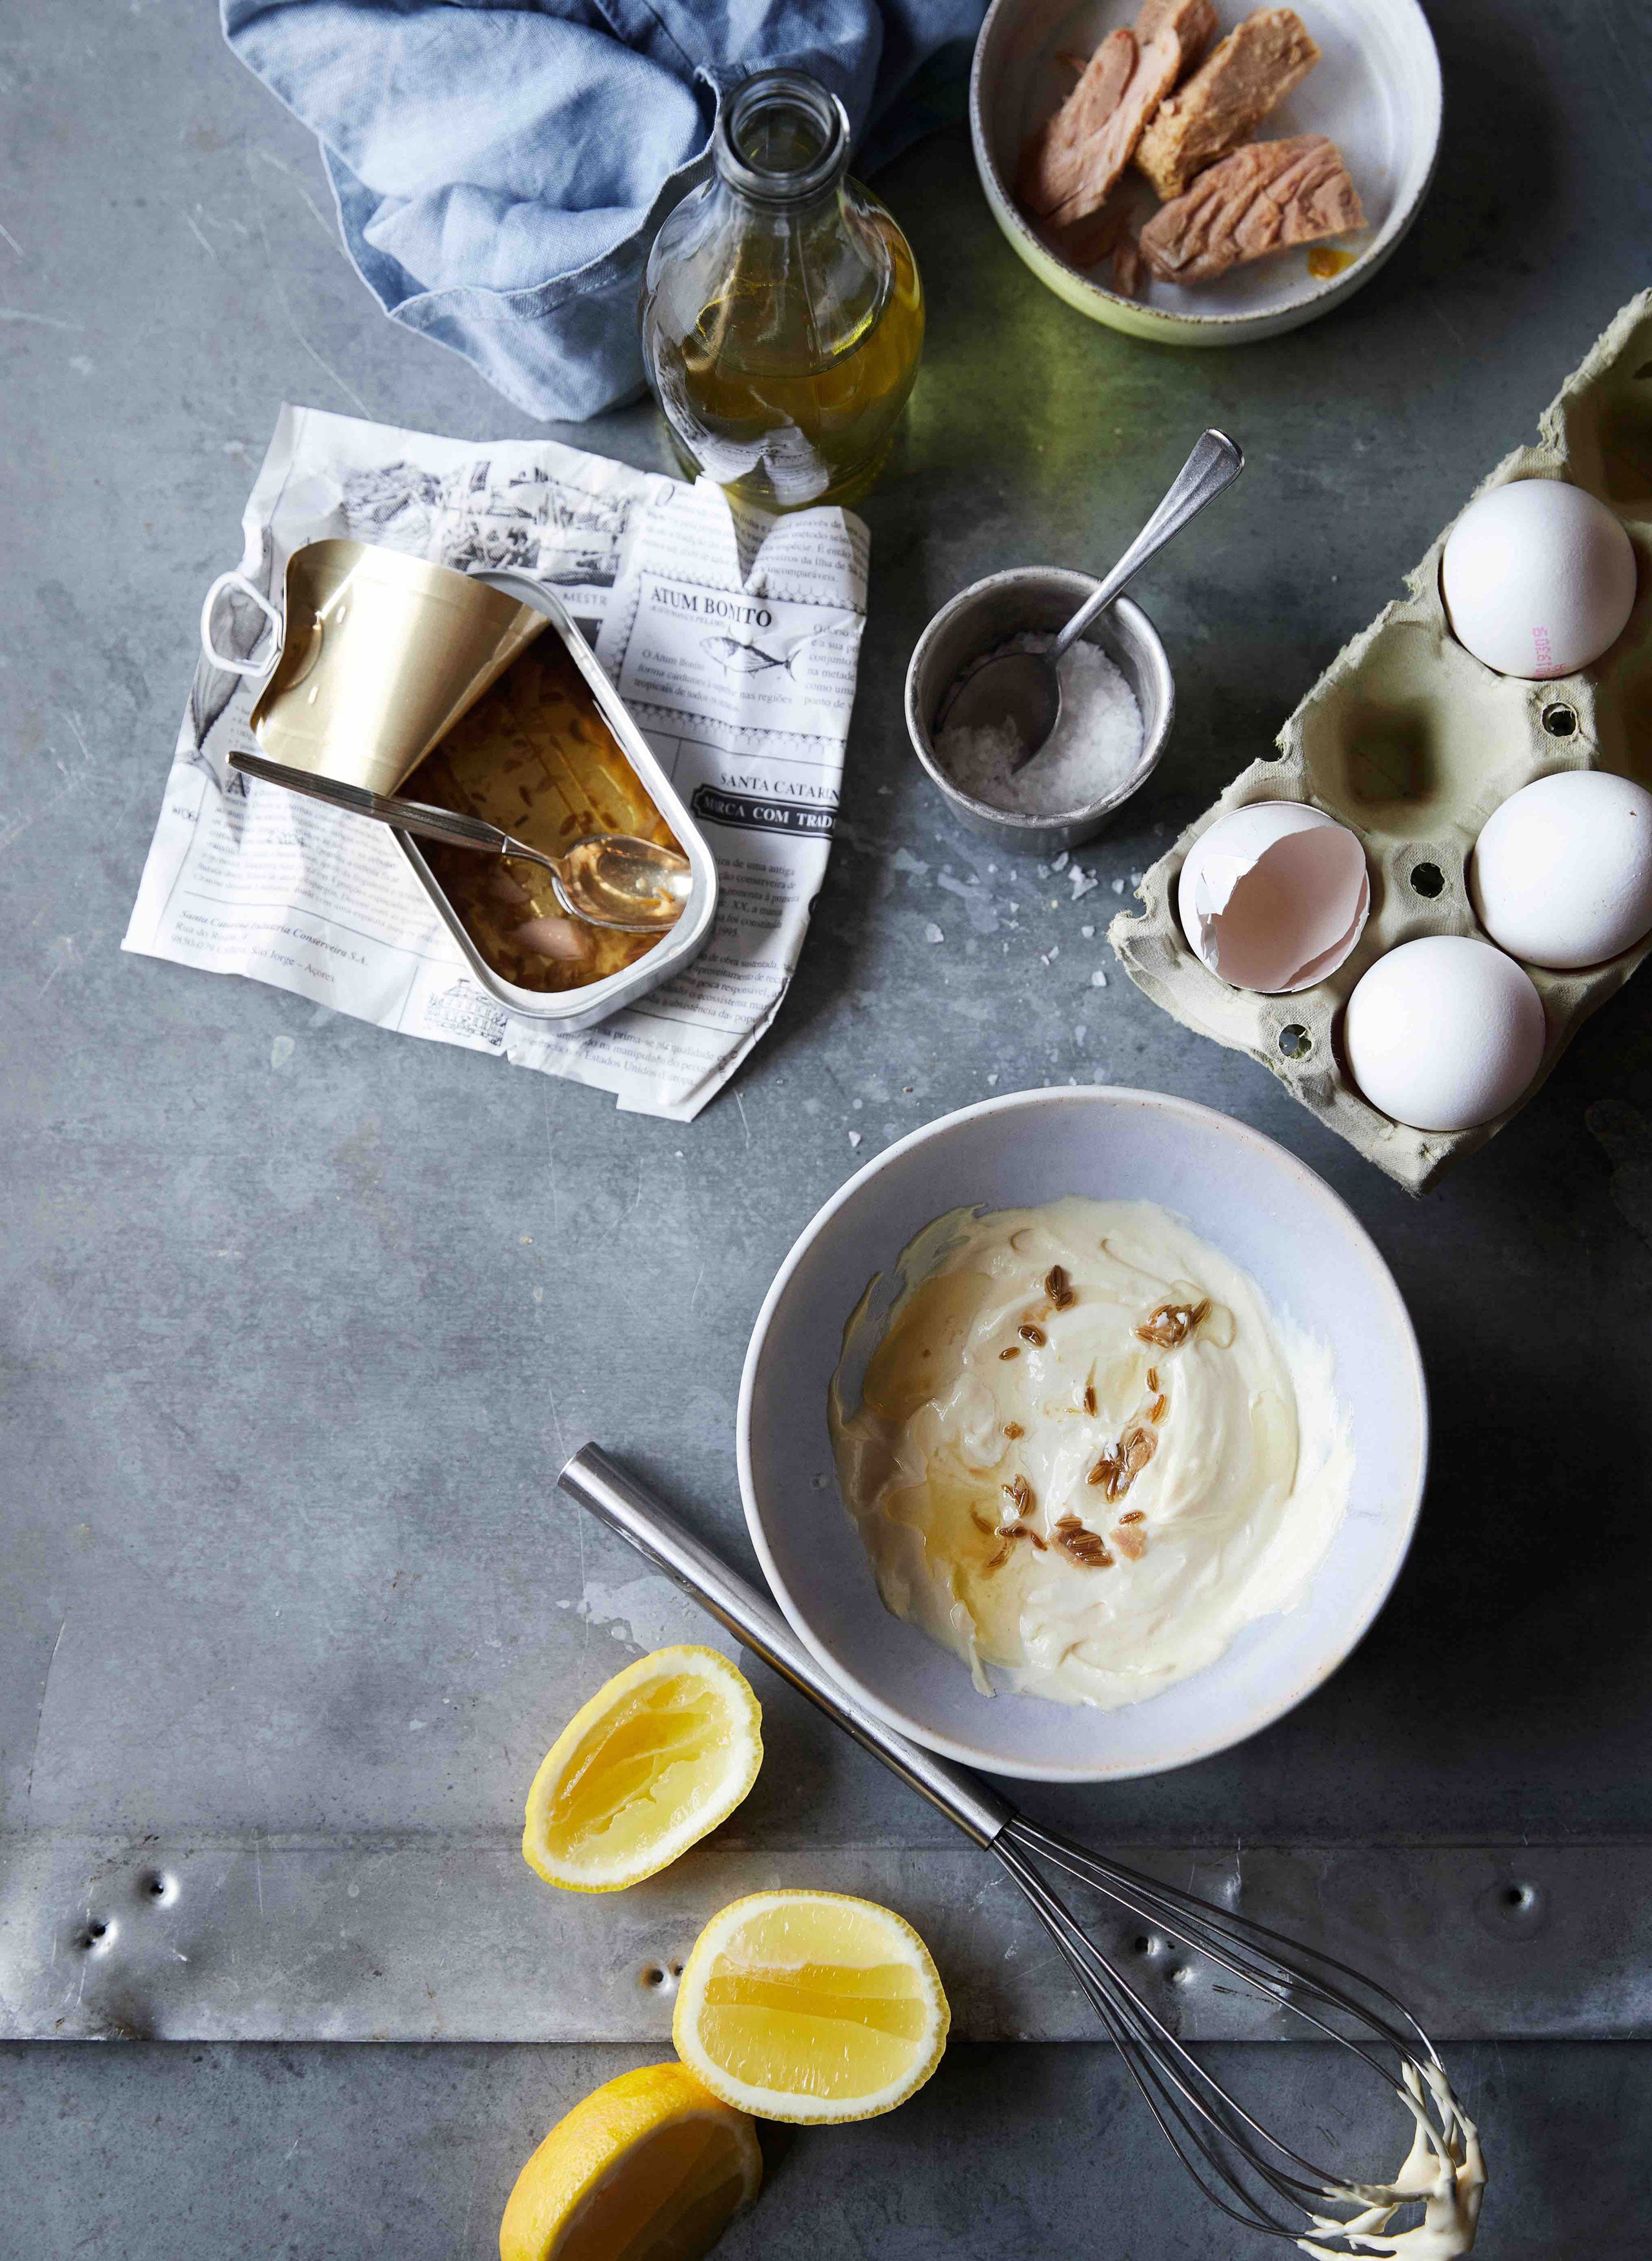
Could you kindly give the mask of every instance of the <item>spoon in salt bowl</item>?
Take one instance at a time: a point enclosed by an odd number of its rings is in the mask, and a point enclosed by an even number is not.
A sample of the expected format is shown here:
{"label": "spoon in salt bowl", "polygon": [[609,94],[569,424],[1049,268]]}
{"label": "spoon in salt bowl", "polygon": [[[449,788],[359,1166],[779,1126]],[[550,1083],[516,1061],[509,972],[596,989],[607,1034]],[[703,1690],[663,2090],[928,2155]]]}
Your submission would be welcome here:
{"label": "spoon in salt bowl", "polygon": [[1025,766],[1048,741],[1060,720],[1062,703],[1058,662],[1090,624],[1119,594],[1144,563],[1168,543],[1201,508],[1234,481],[1245,463],[1238,444],[1214,427],[1204,432],[1148,523],[1115,566],[1043,651],[1018,650],[990,658],[966,678],[944,712],[947,730],[1012,729],[1020,747],[1010,764],[1012,772]]}
{"label": "spoon in salt bowl", "polygon": [[229,755],[230,765],[286,789],[422,837],[485,854],[519,858],[546,868],[563,910],[590,925],[634,933],[659,933],[676,922],[692,889],[690,861],[677,851],[631,835],[592,835],[555,856],[540,851],[477,817],[387,794],[235,750]]}

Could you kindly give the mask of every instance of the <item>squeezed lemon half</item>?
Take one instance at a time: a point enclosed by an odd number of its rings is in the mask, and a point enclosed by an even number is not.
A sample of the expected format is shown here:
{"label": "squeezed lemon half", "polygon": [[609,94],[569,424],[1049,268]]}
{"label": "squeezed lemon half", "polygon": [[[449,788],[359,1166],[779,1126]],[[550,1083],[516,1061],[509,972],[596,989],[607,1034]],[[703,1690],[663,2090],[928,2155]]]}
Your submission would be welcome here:
{"label": "squeezed lemon half", "polygon": [[655,1651],[613,1677],[576,1713],[542,1761],[528,1793],[523,1855],[538,1874],[556,1886],[591,1892],[620,1890],[656,1872],[726,1819],[748,1792],[762,1763],[761,1708],[746,1679],[726,1657],[706,1647],[685,1644]]}
{"label": "squeezed lemon half", "polygon": [[736,2213],[754,2199],[762,2179],[761,2154],[751,2119],[718,2100],[681,2065],[667,2064],[625,2073],[583,2099],[554,2128],[525,2164],[505,2207],[498,2236],[501,2261],[699,2261]]}
{"label": "squeezed lemon half", "polygon": [[845,2121],[878,2115],[905,2100],[930,2077],[944,2049],[950,2013],[935,1965],[921,1939],[902,1918],[871,1902],[827,1892],[777,1890],[745,1898],[723,1909],[701,1933],[681,1977],[673,2025],[674,2043],[688,2068],[724,2101],[767,2119],[796,2122]]}

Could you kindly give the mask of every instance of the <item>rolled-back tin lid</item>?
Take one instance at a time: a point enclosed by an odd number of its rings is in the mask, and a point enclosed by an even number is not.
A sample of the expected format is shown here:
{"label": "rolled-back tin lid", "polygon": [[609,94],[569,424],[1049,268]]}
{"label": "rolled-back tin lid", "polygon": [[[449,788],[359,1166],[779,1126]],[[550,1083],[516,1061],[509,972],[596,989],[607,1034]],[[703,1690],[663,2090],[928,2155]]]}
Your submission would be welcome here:
{"label": "rolled-back tin lid", "polygon": [[545,615],[472,576],[392,550],[345,539],[327,539],[303,546],[289,558],[285,579],[284,638],[279,660],[254,708],[250,723],[261,746],[271,759],[384,793],[395,793],[425,756],[546,626]]}

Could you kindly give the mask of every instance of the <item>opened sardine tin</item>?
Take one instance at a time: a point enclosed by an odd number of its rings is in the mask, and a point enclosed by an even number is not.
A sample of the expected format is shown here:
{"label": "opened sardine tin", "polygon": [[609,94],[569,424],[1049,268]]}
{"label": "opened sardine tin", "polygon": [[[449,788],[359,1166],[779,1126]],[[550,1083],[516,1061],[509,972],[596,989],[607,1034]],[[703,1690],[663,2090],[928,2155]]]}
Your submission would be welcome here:
{"label": "opened sardine tin", "polygon": [[[692,888],[677,922],[636,961],[581,986],[549,992],[520,987],[490,965],[422,851],[405,832],[393,835],[480,984],[511,1011],[573,1030],[592,1025],[681,970],[703,949],[716,915],[717,867],[702,835],[586,642],[556,597],[518,571],[465,573],[383,548],[340,538],[305,544],[288,560],[282,613],[240,574],[224,576],[207,596],[202,640],[215,664],[268,676],[251,713],[252,731],[274,761],[392,795],[534,640],[548,630],[561,643],[638,783],[690,860]],[[213,609],[226,587],[253,602],[271,624],[275,650],[250,661],[231,659],[213,647]]]}

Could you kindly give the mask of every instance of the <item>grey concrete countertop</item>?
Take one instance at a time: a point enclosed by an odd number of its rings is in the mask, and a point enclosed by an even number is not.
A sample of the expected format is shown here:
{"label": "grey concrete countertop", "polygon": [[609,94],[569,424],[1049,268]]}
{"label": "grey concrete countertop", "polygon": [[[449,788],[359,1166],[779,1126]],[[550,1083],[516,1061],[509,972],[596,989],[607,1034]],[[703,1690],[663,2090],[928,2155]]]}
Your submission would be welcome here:
{"label": "grey concrete countertop", "polygon": [[[1423,1338],[1437,1429],[1428,1507],[1401,1585],[1362,1650],[1311,1703],[1242,1749],[1164,1779],[1036,1801],[1080,1834],[1161,1846],[1442,1848],[1555,1860],[1557,1917],[1453,2054],[1499,2170],[1482,2249],[1494,2259],[1639,2254],[1652,2079],[1652,2026],[1646,1956],[1617,1960],[1652,1828],[1648,1344],[1652,1344],[1652,988],[1638,982],[1594,1021],[1514,1126],[1419,1204],[1319,1128],[1262,1071],[1175,1028],[1112,970],[1100,935],[1130,877],[1259,750],[1340,644],[1373,615],[1477,478],[1516,440],[1647,271],[1648,18],[1628,0],[1563,15],[1525,0],[1433,6],[1448,85],[1441,170],[1413,236],[1369,287],[1321,326],[1234,354],[1166,354],[1093,327],[1039,288],[991,227],[958,133],[925,143],[879,180],[932,283],[927,360],[899,452],[871,502],[872,600],[838,840],[797,981],[776,1027],[732,1087],[690,1127],[619,1115],[604,1096],[118,951],[188,683],[201,592],[238,555],[240,509],[283,398],[477,440],[539,433],[454,359],[383,320],[343,259],[315,149],[185,0],[0,4],[0,748],[6,1470],[13,1537],[0,1576],[0,1784],[5,1827],[83,1878],[91,1839],[129,1856],[162,1808],[201,1857],[283,1858],[337,1841],[508,1848],[530,1770],[566,1712],[637,1644],[688,1629],[551,1490],[563,1452],[593,1434],[665,1483],[692,1522],[745,1561],[731,1441],[744,1339],[767,1281],[812,1209],[879,1145],[988,1089],[1091,1079],[1162,1087],[1225,1108],[1282,1139],[1343,1194],[1391,1262]],[[500,2048],[466,2039],[428,2048],[16,2042],[0,2050],[5,2253],[484,2256],[516,2165],[568,2102],[647,2047]],[[1010,563],[1109,561],[1208,420],[1244,441],[1246,484],[1141,585],[1177,674],[1178,726],[1152,793],[1086,858],[1105,884],[1079,904],[1018,883],[1019,925],[983,930],[1009,879],[950,825],[906,749],[898,694],[907,651],[933,607],[971,578]],[[1138,2261],[1235,2250],[1180,2188],[1105,2049],[961,2046],[923,2098],[885,2122],[776,2144],[771,2197],[726,2250],[1023,2253],[1062,2244]],[[729,1839],[728,1863],[850,1856],[920,1878],[945,1829],[769,1684],[772,1766]],[[641,464],[665,459],[641,406],[558,435]],[[1268,2052],[1282,2107],[1341,2095],[1312,2050]],[[207,2031],[91,1990],[90,2033]],[[1417,1957],[1448,1971],[1458,1909],[1445,1891]],[[90,1905],[79,1880],[50,1911],[66,1945]],[[1606,2127],[1605,2155],[1574,2207],[1570,2183]],[[644,2044],[662,2022],[586,2026]],[[984,2001],[969,2031],[1023,2030]]]}

